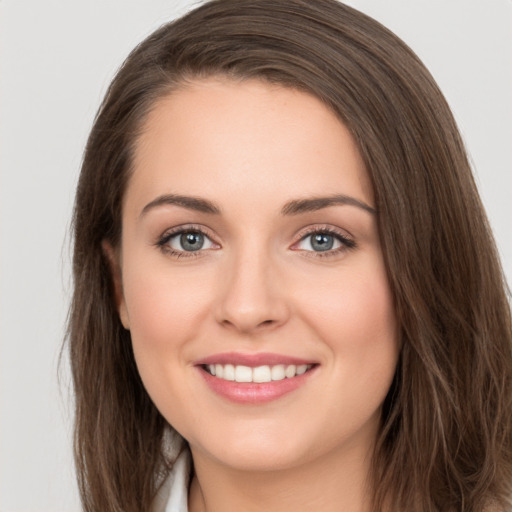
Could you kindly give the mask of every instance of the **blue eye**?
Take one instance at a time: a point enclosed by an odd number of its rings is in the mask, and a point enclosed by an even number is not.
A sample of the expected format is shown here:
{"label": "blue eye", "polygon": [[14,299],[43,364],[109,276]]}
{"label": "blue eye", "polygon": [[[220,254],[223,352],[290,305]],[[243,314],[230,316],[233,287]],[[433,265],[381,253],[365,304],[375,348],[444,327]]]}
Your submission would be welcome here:
{"label": "blue eye", "polygon": [[202,249],[204,245],[205,239],[204,235],[202,233],[194,232],[187,232],[175,237],[179,242],[179,244],[183,250],[188,251],[196,251]]}
{"label": "blue eye", "polygon": [[356,245],[354,241],[339,233],[334,233],[324,230],[317,230],[306,235],[297,243],[295,247],[300,250],[322,253],[334,253],[344,249],[354,248]]}
{"label": "blue eye", "polygon": [[197,252],[201,250],[210,249],[216,247],[216,246],[206,234],[196,229],[188,229],[165,235],[157,244],[163,248],[166,248],[176,253]]}
{"label": "blue eye", "polygon": [[318,233],[310,236],[310,244],[313,250],[318,251],[327,251],[333,249],[336,241],[334,236],[328,234],[322,233]]}

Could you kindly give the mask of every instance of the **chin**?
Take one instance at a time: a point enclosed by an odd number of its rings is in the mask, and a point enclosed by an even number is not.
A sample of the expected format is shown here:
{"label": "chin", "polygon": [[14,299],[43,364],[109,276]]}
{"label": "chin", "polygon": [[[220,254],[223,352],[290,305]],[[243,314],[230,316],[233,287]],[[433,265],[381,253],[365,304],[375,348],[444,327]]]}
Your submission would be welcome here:
{"label": "chin", "polygon": [[301,452],[297,449],[282,449],[282,447],[266,448],[255,447],[252,449],[245,447],[244,449],[236,450],[231,449],[220,452],[218,456],[218,461],[222,464],[238,471],[255,472],[253,473],[281,471],[294,468],[307,461],[305,457],[301,457]]}

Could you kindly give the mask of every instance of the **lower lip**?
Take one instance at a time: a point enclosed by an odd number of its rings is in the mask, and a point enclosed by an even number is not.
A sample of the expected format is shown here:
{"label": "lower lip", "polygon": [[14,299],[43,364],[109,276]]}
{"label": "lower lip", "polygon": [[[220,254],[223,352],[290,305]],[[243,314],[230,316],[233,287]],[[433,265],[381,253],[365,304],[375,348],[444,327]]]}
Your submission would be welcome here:
{"label": "lower lip", "polygon": [[197,367],[202,377],[208,386],[217,394],[233,402],[247,404],[261,404],[275,400],[297,389],[305,384],[311,375],[316,370],[316,366],[314,366],[303,374],[290,378],[286,378],[282,380],[262,383],[241,383],[234,381],[229,381],[213,376],[201,367]]}

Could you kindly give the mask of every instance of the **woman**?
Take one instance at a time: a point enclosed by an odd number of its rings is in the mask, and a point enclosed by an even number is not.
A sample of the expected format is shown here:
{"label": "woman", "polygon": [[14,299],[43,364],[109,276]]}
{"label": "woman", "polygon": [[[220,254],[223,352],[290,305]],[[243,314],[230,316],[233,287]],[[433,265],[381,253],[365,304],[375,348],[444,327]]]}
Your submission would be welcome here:
{"label": "woman", "polygon": [[406,45],[372,19],[335,1],[276,0],[221,0],[209,2],[156,32],[132,52],[112,83],[92,129],[84,159],[75,206],[74,298],[68,330],[76,395],[75,451],[84,510],[238,510],[463,511],[506,510],[510,503],[512,475],[512,329],[503,276],[463,146],[448,106],[428,72]]}

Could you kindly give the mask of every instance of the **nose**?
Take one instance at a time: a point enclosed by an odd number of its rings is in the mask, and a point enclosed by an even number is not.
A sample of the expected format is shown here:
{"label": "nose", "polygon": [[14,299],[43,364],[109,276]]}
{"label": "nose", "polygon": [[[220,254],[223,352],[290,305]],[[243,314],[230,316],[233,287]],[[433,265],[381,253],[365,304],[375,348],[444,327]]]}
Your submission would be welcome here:
{"label": "nose", "polygon": [[247,334],[275,328],[285,323],[289,317],[289,303],[286,297],[286,289],[282,285],[279,271],[267,255],[259,253],[249,254],[239,256],[226,263],[228,267],[226,273],[221,277],[222,281],[215,310],[216,320],[223,326]]}

